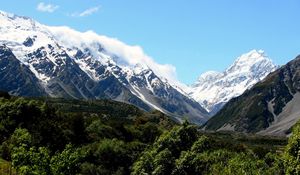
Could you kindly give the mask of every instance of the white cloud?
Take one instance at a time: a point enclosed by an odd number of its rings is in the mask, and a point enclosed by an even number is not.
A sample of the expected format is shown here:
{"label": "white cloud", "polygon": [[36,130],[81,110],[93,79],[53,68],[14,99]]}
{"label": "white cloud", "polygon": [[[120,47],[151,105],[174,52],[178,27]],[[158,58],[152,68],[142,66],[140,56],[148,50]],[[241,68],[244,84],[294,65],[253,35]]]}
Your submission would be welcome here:
{"label": "white cloud", "polygon": [[49,27],[49,30],[53,32],[57,39],[65,45],[69,47],[76,47],[80,48],[88,46],[92,46],[96,43],[100,43],[104,47],[106,51],[115,55],[119,57],[122,60],[114,60],[118,63],[120,63],[126,66],[132,67],[138,64],[142,65],[147,66],[153,70],[158,76],[166,78],[170,83],[178,85],[178,81],[176,77],[176,69],[173,65],[167,64],[160,64],[154,61],[154,59],[144,53],[143,49],[139,46],[134,46],[128,45],[115,38],[111,38],[103,35],[99,35],[92,31],[88,31],[83,33],[76,31],[68,27]]}
{"label": "white cloud", "polygon": [[59,7],[58,5],[48,4],[47,4],[43,2],[39,3],[37,6],[37,10],[43,12],[47,12],[51,13],[58,9]]}
{"label": "white cloud", "polygon": [[83,17],[91,15],[97,12],[98,10],[99,12],[100,6],[95,6],[97,7],[92,7],[83,11],[84,12],[76,13],[71,14],[71,16],[76,17]]}

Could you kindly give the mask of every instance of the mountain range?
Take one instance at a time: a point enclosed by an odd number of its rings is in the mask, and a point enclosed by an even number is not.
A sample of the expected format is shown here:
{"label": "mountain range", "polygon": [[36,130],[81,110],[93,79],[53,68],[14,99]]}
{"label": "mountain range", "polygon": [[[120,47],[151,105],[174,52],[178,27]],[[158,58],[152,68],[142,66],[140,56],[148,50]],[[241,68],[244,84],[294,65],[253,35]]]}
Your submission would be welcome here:
{"label": "mountain range", "polygon": [[[110,99],[133,104],[147,111],[158,110],[167,114],[178,120],[182,120],[185,117],[192,122],[200,124],[206,121],[209,115],[206,110],[202,108],[200,104],[195,101],[170,84],[167,80],[159,76],[145,64],[140,64],[130,65],[121,57],[107,49],[111,39],[88,32],[84,33],[78,32],[66,27],[51,27],[43,25],[30,18],[15,15],[4,12],[0,12],[0,52],[1,82],[0,89],[7,91],[14,95],[33,96],[42,96],[59,97],[81,99]],[[73,38],[79,38],[76,42]]]}
{"label": "mountain range", "polygon": [[[240,56],[224,72],[210,71],[202,74],[192,86],[182,86],[171,81],[160,74],[156,68],[146,62],[137,63],[125,58],[121,49],[112,48],[111,44],[118,48],[119,43],[110,38],[98,35],[93,32],[79,32],[67,27],[54,27],[43,25],[32,19],[0,11],[0,90],[8,91],[11,95],[38,97],[43,96],[74,99],[109,99],[132,104],[146,111],[158,110],[170,116],[175,120],[180,121],[187,119],[191,122],[201,125],[205,123],[204,128],[208,130],[232,130],[236,131],[276,135],[285,135],[296,121],[300,115],[297,105],[299,101],[299,74],[298,70],[299,58],[281,67],[276,66],[263,50],[253,50]],[[127,54],[128,58],[133,54]]]}

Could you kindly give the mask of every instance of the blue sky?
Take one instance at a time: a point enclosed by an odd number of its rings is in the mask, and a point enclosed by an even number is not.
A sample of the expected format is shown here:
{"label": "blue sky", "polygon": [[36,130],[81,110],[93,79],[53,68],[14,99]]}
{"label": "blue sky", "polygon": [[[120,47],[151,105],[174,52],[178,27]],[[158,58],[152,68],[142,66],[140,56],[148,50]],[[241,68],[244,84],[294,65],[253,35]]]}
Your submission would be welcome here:
{"label": "blue sky", "polygon": [[253,49],[263,49],[273,59],[276,64],[284,64],[300,53],[300,0],[200,0],[101,0],[60,0],[46,1],[32,0],[28,1],[22,0],[1,1],[0,10],[31,17],[44,24],[51,25],[65,25],[80,31],[92,30],[99,34],[116,38],[128,44],[141,46],[147,54],[160,64],[171,64],[176,67],[178,80],[188,84],[193,83],[201,73],[210,70],[222,71],[234,61],[240,55]]}

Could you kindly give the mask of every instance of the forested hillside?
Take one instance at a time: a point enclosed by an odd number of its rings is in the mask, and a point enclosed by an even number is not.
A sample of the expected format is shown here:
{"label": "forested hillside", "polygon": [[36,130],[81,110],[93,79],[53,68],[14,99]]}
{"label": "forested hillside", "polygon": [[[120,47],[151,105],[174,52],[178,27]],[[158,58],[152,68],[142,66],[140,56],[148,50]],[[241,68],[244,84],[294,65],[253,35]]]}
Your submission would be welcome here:
{"label": "forested hillside", "polygon": [[265,137],[253,135],[244,135],[233,133],[209,133],[199,130],[198,126],[191,125],[187,122],[178,124],[159,112],[146,113],[131,105],[107,100],[87,101],[56,99],[32,99],[17,97],[12,97],[6,93],[1,93],[0,104],[0,128],[1,152],[0,171],[9,174],[39,174],[43,175],[74,174],[110,175],[115,174],[159,174],[163,175],[176,174],[293,174],[299,174],[299,152],[300,132],[299,127],[295,127],[293,136],[291,137],[287,146],[287,138]]}
{"label": "forested hillside", "polygon": [[129,174],[131,165],[138,157],[141,152],[150,144],[164,131],[176,124],[163,114],[159,112],[146,113],[131,105],[107,100],[99,101],[79,101],[74,100],[70,101],[61,99],[30,99],[15,97],[11,97],[5,93],[1,93],[0,104],[0,129],[1,155],[2,159],[11,162],[15,170],[20,174],[74,174],[78,173],[85,174]]}

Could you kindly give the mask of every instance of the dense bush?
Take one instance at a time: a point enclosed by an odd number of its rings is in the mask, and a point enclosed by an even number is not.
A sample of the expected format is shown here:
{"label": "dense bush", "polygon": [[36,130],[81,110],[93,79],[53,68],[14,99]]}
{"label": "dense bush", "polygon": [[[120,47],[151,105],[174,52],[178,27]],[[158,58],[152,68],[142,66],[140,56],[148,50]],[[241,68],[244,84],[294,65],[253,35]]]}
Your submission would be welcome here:
{"label": "dense bush", "polygon": [[299,154],[300,144],[300,127],[296,126],[283,155],[273,144],[285,144],[285,140],[265,138],[231,134],[213,133],[202,133],[198,127],[185,122],[181,125],[177,125],[160,112],[146,113],[126,104],[107,101],[71,101],[60,99],[37,100],[13,97],[3,95],[6,97],[0,97],[0,138],[1,142],[0,151],[2,159],[10,162],[18,174],[39,174],[43,175],[78,174],[99,174],[103,175],[120,174],[129,174],[136,175],[145,174],[162,175],[225,174],[300,174]]}
{"label": "dense bush", "polygon": [[294,174],[299,175],[300,173],[300,123],[293,128],[293,133],[289,140],[289,142],[286,148],[284,156],[285,160],[286,174]]}
{"label": "dense bush", "polygon": [[270,152],[262,157],[257,156],[250,148],[242,147],[238,144],[227,143],[223,141],[219,141],[214,138],[208,137],[199,133],[195,126],[185,124],[182,126],[178,126],[169,131],[168,131],[161,135],[159,139],[150,147],[144,151],[140,158],[136,161],[132,169],[134,175],[143,174],[158,174],[165,175],[170,174],[179,175],[214,174],[283,174],[284,171],[282,162],[275,153]]}
{"label": "dense bush", "polygon": [[[13,97],[8,97],[4,94],[5,99],[0,97],[0,135],[1,147],[0,151],[2,159],[12,162],[12,165],[19,174],[52,174],[56,175],[61,174],[130,174],[130,168],[135,161],[148,144],[152,144],[161,133],[175,124],[164,115],[160,113],[146,113],[130,105],[117,102],[111,102],[106,100],[90,102],[86,101],[75,101],[71,103],[62,99],[38,100]],[[122,117],[114,117],[113,114],[122,115]],[[78,110],[73,106],[78,105]],[[58,106],[64,106],[63,110]]]}

